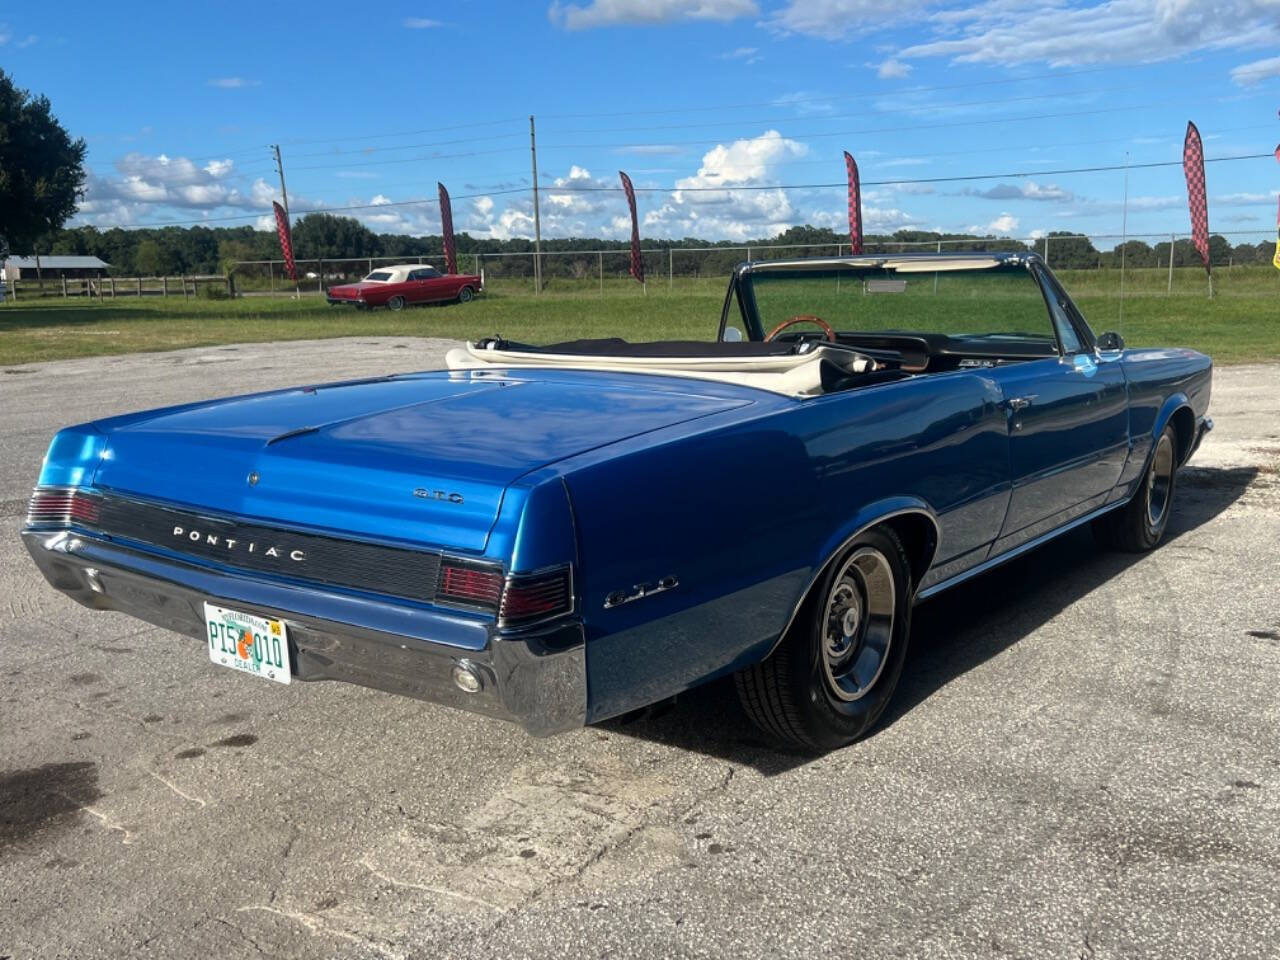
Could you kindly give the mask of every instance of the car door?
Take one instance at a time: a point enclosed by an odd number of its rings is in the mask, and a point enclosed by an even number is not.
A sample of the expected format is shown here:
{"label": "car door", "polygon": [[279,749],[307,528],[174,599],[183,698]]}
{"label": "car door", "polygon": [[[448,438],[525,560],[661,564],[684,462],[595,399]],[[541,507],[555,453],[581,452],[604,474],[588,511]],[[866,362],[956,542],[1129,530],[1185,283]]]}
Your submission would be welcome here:
{"label": "car door", "polygon": [[409,270],[402,292],[408,303],[421,303],[430,299],[428,274],[427,268]]}
{"label": "car door", "polygon": [[451,299],[456,295],[455,286],[456,277],[451,275],[443,275],[433,268],[427,268],[428,272],[426,284],[427,298],[432,301],[438,301]]}
{"label": "car door", "polygon": [[1128,403],[1126,377],[1118,358],[1095,352],[1090,334],[1071,322],[1065,295],[1047,278],[1041,277],[1047,305],[1060,344],[1061,356],[994,367],[992,374],[1003,393],[1008,422],[1013,489],[1007,515],[993,554],[1018,546],[1102,505],[1120,476],[1128,451]]}

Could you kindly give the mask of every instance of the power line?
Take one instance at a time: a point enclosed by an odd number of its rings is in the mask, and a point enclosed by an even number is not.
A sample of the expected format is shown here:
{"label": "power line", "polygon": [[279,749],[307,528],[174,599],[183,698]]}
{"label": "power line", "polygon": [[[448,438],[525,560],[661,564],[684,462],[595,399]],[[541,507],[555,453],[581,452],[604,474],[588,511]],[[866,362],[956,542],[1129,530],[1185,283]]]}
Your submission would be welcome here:
{"label": "power line", "polygon": [[323,143],[353,142],[357,141],[405,136],[414,136],[426,134],[521,122],[524,118],[512,118],[499,120],[479,121],[471,123],[406,131],[384,133],[336,138],[325,138],[282,141],[287,145],[307,145]]}
{"label": "power line", "polygon": [[586,119],[656,115],[667,115],[739,109],[747,109],[765,106],[785,106],[818,103],[826,103],[907,94],[922,93],[994,85],[1017,85],[1032,81],[1067,77],[1113,71],[1121,68],[1113,66],[1105,66],[1072,71],[1058,72],[1011,79],[1007,78],[939,85],[910,87],[892,90],[870,91],[864,93],[793,99],[781,105],[776,97],[770,100],[651,110],[634,110],[595,113],[551,114],[544,116],[547,120],[568,119]]}
{"label": "power line", "polygon": [[342,150],[319,151],[308,153],[290,154],[296,157],[340,156],[344,155],[365,154],[372,152],[385,152],[395,150],[423,148],[437,146],[454,145],[462,143],[472,143],[521,138],[523,134],[504,134],[482,137],[470,137],[440,141],[410,144],[400,144],[381,147],[342,151]]}
{"label": "power line", "polygon": [[[1078,173],[1098,173],[1125,169],[1125,164],[1043,170],[977,174],[942,177],[862,181],[863,187],[896,184],[927,184],[998,179],[1051,176]],[[637,193],[712,192],[749,192],[771,190],[790,190],[840,188],[846,187],[846,181],[791,184],[743,185],[704,187],[634,187]],[[400,201],[308,208],[299,213],[337,213],[370,209],[383,209],[438,204],[438,197]],[[250,214],[175,221],[159,221],[142,224],[120,224],[121,228],[155,227],[253,220],[265,214]],[[522,187],[478,192],[454,196],[456,200],[527,193],[529,187]],[[552,188],[557,193],[621,193],[621,187],[585,187],[565,186]],[[1229,162],[1273,158],[1271,152],[1245,155],[1206,158],[1205,163]],[[1128,169],[1137,169],[1181,166],[1181,160],[1130,164]]]}
{"label": "power line", "polygon": [[[1173,104],[1186,105],[1224,102],[1228,98],[1220,97],[1193,101],[1175,99],[1144,104],[1099,108],[1090,110],[1049,113],[980,119],[967,118],[962,120],[827,132],[794,132],[784,138],[780,133],[778,139],[792,139],[805,138],[812,139],[855,136],[870,134],[922,130],[932,131],[943,128],[1025,122],[1038,120],[1076,117],[1144,110]],[[621,146],[636,147],[659,147],[673,145],[720,145],[728,138],[723,137],[715,139],[669,140],[665,143],[635,144],[588,143],[584,144],[557,144],[545,145],[542,149],[608,149]]]}

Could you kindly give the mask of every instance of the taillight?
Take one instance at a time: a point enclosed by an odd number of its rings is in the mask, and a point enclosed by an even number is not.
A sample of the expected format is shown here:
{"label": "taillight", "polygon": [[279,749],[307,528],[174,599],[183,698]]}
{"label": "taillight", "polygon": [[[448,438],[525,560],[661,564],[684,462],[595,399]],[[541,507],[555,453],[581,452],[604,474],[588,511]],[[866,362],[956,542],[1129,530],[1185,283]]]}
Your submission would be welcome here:
{"label": "taillight", "polygon": [[512,626],[543,620],[570,613],[573,609],[573,595],[571,567],[566,566],[534,574],[514,575],[508,578],[499,609],[499,626]]}
{"label": "taillight", "polygon": [[29,526],[47,525],[70,526],[73,522],[88,525],[95,525],[99,522],[101,501],[99,497],[80,490],[60,488],[37,488],[33,494],[29,503],[26,522]]}
{"label": "taillight", "polygon": [[449,558],[445,558],[441,566],[436,595],[438,601],[483,609],[496,613],[499,607],[504,581],[503,573],[498,567]]}
{"label": "taillight", "polygon": [[498,626],[520,626],[571,613],[574,607],[571,567],[565,566],[532,574],[514,574],[505,578],[499,566],[484,563],[447,557],[442,561],[436,593],[436,602],[497,613]]}

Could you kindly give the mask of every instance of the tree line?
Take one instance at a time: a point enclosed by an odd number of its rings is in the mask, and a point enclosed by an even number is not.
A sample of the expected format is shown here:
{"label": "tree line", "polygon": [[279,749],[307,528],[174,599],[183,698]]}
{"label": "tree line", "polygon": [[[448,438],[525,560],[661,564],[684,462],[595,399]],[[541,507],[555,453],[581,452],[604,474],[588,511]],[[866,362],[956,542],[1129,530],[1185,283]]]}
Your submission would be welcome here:
{"label": "tree line", "polygon": [[[53,231],[38,251],[43,254],[95,255],[110,264],[115,276],[225,274],[244,261],[281,259],[276,232],[244,227],[99,228],[83,226]],[[443,257],[442,237],[375,233],[354,218],[314,212],[298,219],[293,231],[295,255],[302,261],[330,260],[391,257],[409,259]],[[774,245],[796,249],[752,252],[761,257],[817,255],[828,251],[800,246],[815,244],[848,250],[848,237],[826,228],[799,225],[776,235],[748,241],[708,241],[695,238],[642,240],[645,249],[689,248],[674,258],[672,266],[679,275],[723,275],[744,256],[730,247]],[[943,250],[964,248],[991,251],[1044,251],[1044,239],[1032,243],[986,236],[903,230],[864,238],[866,252],[902,252],[902,244],[919,244],[918,250],[942,240]],[[455,238],[462,269],[470,269],[474,254],[493,275],[521,276],[532,272],[532,257],[484,257],[497,254],[532,254],[534,242],[521,238],[502,240],[473,237],[463,232]],[[1049,262],[1055,269],[1119,268],[1122,245],[1100,251],[1088,238],[1057,231],[1049,234]],[[1232,244],[1215,234],[1209,239],[1213,264],[1270,262],[1273,244]],[[1169,241],[1150,245],[1138,239],[1123,244],[1124,263],[1131,268],[1168,266]],[[588,238],[547,238],[542,241],[543,252],[561,254],[582,250],[628,251],[628,241]],[[544,258],[544,275],[572,277],[594,276],[598,266],[596,257],[560,255]],[[1174,244],[1174,266],[1193,266],[1201,261],[1190,240],[1180,239]],[[363,268],[358,263],[345,270],[335,263],[325,271],[357,273]],[[648,266],[652,272],[660,267],[656,261]]]}

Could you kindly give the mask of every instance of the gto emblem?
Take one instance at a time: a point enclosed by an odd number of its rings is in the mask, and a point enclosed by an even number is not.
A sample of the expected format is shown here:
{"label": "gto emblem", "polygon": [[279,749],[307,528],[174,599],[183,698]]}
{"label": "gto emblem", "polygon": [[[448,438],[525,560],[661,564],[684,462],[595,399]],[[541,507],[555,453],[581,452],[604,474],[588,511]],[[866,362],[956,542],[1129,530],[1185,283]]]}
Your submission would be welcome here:
{"label": "gto emblem", "polygon": [[646,583],[633,585],[630,589],[617,590],[609,593],[604,602],[604,608],[609,609],[673,589],[679,585],[678,578],[672,574],[662,578],[656,583]]}
{"label": "gto emblem", "polygon": [[460,493],[423,488],[416,488],[413,492],[414,497],[421,499],[444,501],[459,505],[464,503],[464,499]]}
{"label": "gto emblem", "polygon": [[201,543],[211,546],[222,547],[229,551],[242,550],[247,553],[277,558],[287,557],[294,562],[304,562],[306,558],[304,550],[296,549],[288,550],[274,545],[261,549],[258,543],[195,530],[187,530],[180,526],[174,526],[172,537],[184,538],[194,543]]}

